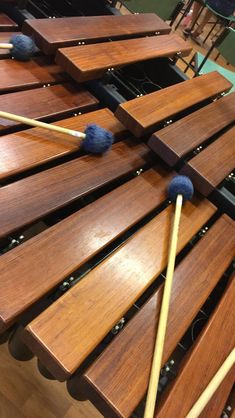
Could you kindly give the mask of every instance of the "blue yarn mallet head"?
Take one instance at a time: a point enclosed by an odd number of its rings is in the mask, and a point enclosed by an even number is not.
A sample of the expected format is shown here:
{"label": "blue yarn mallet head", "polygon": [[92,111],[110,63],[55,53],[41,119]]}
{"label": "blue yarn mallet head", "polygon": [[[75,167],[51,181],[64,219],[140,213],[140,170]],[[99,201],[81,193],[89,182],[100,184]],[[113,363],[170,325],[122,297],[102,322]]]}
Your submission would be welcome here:
{"label": "blue yarn mallet head", "polygon": [[170,200],[175,202],[177,197],[177,195],[181,194],[183,196],[183,200],[190,200],[192,197],[194,193],[194,188],[192,183],[189,177],[181,175],[178,175],[173,178],[169,185],[168,190],[168,195]]}
{"label": "blue yarn mallet head", "polygon": [[84,132],[86,136],[85,138],[82,142],[82,147],[86,153],[100,154],[103,153],[109,149],[112,145],[114,141],[114,137],[112,133],[103,128],[102,128],[95,124],[89,124]]}
{"label": "blue yarn mallet head", "polygon": [[11,48],[11,53],[12,57],[16,59],[21,61],[25,61],[29,60],[32,56],[36,49],[36,47],[32,39],[29,37],[25,35],[21,34],[22,35],[13,35],[10,40],[10,42],[13,46],[12,50]]}

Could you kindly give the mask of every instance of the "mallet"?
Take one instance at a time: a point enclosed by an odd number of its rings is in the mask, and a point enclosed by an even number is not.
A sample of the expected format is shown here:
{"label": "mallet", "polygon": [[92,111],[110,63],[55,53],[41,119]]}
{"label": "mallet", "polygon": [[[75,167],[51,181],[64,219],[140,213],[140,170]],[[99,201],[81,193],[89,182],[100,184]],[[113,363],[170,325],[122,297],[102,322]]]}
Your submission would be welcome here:
{"label": "mallet", "polygon": [[32,119],[17,115],[2,111],[0,111],[0,117],[2,118],[11,120],[19,122],[23,124],[46,129],[70,135],[78,138],[81,142],[81,146],[84,151],[88,153],[100,154],[108,150],[112,146],[114,139],[113,134],[105,129],[95,124],[89,124],[86,129],[84,133],[78,131],[65,128]]}
{"label": "mallet", "polygon": [[223,380],[235,363],[235,347],[228,356],[217,372],[209,383],[208,385],[202,393],[190,411],[187,415],[186,418],[195,418],[199,417],[202,412],[207,404],[214,394],[222,382]]}
{"label": "mallet", "polygon": [[176,176],[171,182],[168,189],[168,193],[170,200],[176,202],[174,219],[172,231],[167,270],[162,302],[154,351],[151,370],[148,390],[145,409],[144,418],[153,418],[155,409],[158,385],[161,368],[162,358],[167,322],[173,278],[177,246],[179,225],[183,201],[191,199],[193,195],[194,189],[191,180],[185,176]]}
{"label": "mallet", "polygon": [[21,34],[22,35],[13,35],[10,39],[9,43],[0,43],[0,48],[3,49],[9,49],[12,57],[18,60],[22,61],[26,61],[30,59],[33,54],[36,50],[36,46],[31,38],[25,35]]}

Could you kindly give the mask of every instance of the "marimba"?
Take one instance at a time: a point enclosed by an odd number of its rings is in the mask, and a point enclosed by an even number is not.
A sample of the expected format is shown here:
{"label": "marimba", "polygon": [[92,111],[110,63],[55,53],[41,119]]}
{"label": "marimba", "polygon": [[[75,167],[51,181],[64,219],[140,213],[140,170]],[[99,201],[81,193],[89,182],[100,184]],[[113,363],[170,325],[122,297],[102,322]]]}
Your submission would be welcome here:
{"label": "marimba", "polygon": [[[24,25],[24,33],[30,36],[33,36],[39,48],[46,54],[55,54],[58,48],[80,45],[84,45],[88,43],[92,43],[100,42],[111,39],[113,40],[152,35],[168,34],[171,32],[171,28],[155,14],[150,13],[136,15],[104,16],[102,18],[94,16],[86,17],[80,17],[79,22],[77,17],[60,18],[52,20],[44,19],[27,20]],[[63,31],[60,30],[63,25]]]}
{"label": "marimba", "polygon": [[[9,338],[9,348],[12,355],[21,360],[37,355],[39,369],[45,376],[67,382],[68,391],[77,399],[90,399],[106,418],[140,416],[146,392],[164,281],[173,204],[167,199],[166,187],[177,171],[191,176],[196,187],[195,197],[183,207],[177,261],[159,389],[162,393],[156,412],[156,417],[185,417],[190,409],[234,346],[235,294],[233,265],[234,249],[234,223],[226,207],[213,197],[234,168],[234,144],[235,94],[226,95],[232,86],[223,76],[215,72],[176,84],[120,104],[114,114],[87,89],[87,85],[77,84],[72,78],[80,81],[102,77],[109,68],[118,68],[140,60],[165,56],[172,57],[191,52],[189,46],[175,35],[170,34],[167,25],[154,15],[69,18],[64,20],[66,31],[61,31],[61,19],[28,21],[25,25],[26,32],[34,33],[38,45],[45,53],[56,55],[56,65],[52,57],[39,56],[24,64],[7,59],[0,60],[1,109],[81,131],[92,121],[113,132],[115,139],[114,147],[102,156],[86,155],[79,148],[75,138],[37,128],[30,129],[18,123],[1,119],[0,190],[0,232],[1,256],[0,329],[3,341]],[[214,418],[221,415],[234,382],[233,368],[208,404],[201,417]],[[100,65],[87,62],[87,68],[81,66],[92,51],[98,51]],[[146,43],[154,45],[149,55]],[[130,48],[138,44],[138,51]]]}
{"label": "marimba", "polygon": [[17,31],[18,29],[18,25],[8,16],[4,13],[0,12],[0,32],[9,31]]}

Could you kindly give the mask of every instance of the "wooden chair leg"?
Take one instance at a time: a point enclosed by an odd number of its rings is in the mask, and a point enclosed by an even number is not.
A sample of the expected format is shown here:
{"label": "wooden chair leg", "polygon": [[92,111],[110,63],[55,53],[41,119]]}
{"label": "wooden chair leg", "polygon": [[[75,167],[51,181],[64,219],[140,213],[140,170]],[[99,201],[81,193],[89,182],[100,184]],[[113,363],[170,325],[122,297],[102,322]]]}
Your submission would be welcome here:
{"label": "wooden chair leg", "polygon": [[13,334],[11,336],[8,342],[8,348],[11,355],[17,360],[23,361],[27,361],[33,358],[35,356],[23,342],[21,338],[23,330],[24,329],[20,326],[18,327],[17,327]]}

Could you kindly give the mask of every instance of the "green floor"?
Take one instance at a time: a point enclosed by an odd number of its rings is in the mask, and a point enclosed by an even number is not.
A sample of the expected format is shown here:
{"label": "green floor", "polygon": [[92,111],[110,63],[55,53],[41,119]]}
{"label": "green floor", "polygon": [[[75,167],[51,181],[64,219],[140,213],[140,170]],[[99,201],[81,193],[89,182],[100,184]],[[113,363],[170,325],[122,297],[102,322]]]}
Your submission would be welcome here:
{"label": "green floor", "polygon": [[[208,73],[213,71],[217,71],[222,75],[228,79],[233,85],[233,87],[230,91],[229,93],[234,92],[235,90],[235,72],[233,72],[229,70],[226,69],[215,62],[209,59],[208,59],[203,67],[201,71],[202,74]],[[199,66],[204,58],[203,54],[197,53],[198,62],[198,66]]]}

